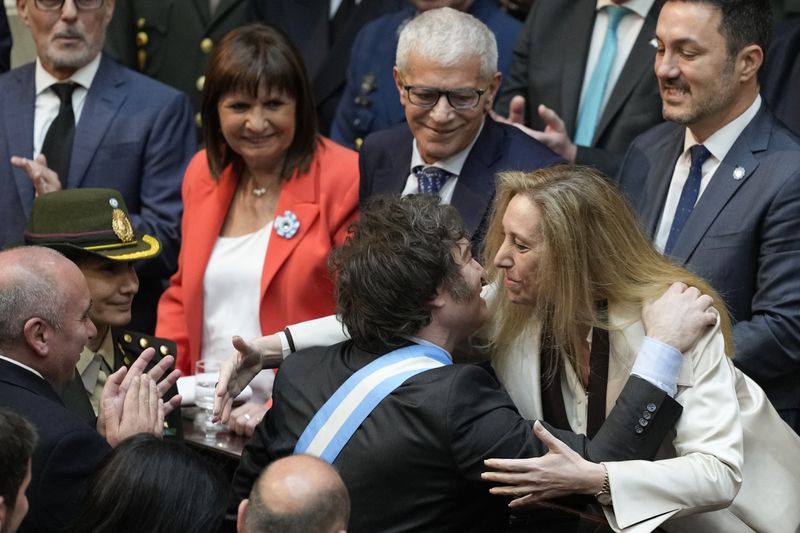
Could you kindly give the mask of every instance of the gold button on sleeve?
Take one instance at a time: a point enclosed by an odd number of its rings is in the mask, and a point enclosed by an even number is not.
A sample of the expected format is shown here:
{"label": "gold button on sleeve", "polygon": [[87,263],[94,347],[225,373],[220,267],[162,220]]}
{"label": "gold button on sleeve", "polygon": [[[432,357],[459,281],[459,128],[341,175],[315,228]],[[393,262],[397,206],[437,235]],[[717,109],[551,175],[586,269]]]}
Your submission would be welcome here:
{"label": "gold button on sleeve", "polygon": [[139,344],[142,349],[143,347],[143,349],[148,347],[150,343],[149,343],[148,339],[144,338],[142,338],[139,340]]}
{"label": "gold button on sleeve", "polygon": [[170,355],[169,354],[169,350],[167,346],[165,345],[161,345],[159,349],[159,352],[164,356]]}
{"label": "gold button on sleeve", "polygon": [[131,335],[126,333],[126,334],[123,335],[123,340],[127,343],[131,343],[132,341],[133,340]]}

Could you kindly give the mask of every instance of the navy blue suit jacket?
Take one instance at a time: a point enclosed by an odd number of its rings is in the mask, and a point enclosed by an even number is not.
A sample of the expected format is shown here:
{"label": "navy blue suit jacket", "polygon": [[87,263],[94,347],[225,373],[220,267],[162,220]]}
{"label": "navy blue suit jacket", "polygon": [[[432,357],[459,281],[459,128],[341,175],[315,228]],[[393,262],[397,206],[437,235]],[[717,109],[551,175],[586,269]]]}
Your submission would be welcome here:
{"label": "navy blue suit jacket", "polygon": [[[487,116],[482,130],[466,159],[455,188],[451,203],[460,213],[467,231],[472,236],[473,244],[479,245],[484,233],[495,190],[495,176],[498,172],[514,170],[521,171],[530,171],[564,161],[542,144],[528,136],[515,127],[498,123]],[[401,124],[392,128],[374,133],[367,138],[360,152],[359,162],[360,178],[360,201],[362,205],[371,196],[381,194],[401,194],[410,174],[413,136],[407,124]],[[476,245],[476,250],[483,248]]]}
{"label": "navy blue suit jacket", "polygon": [[65,407],[57,394],[46,381],[27,370],[4,360],[0,360],[0,406],[8,408],[28,419],[37,428],[38,442],[32,458],[32,480],[27,492],[31,509],[19,529],[19,533],[45,533],[62,531],[65,525],[75,517],[82,506],[88,481],[101,461],[110,450],[110,446],[100,434]]}
{"label": "navy blue suit jacket", "polygon": [[[182,207],[180,189],[185,166],[196,150],[192,112],[187,97],[181,93],[121,66],[104,56],[88,93],[81,116],[76,128],[70,168],[64,188],[106,187],[120,190],[130,213],[134,227],[158,237],[164,247],[161,256],[150,263],[160,265],[162,275],[169,275],[176,269]],[[21,242],[35,194],[34,188],[25,171],[7,163],[12,155],[32,158],[35,96],[35,64],[29,64],[0,76],[0,207],[0,246]]]}
{"label": "navy blue suit jacket", "polygon": [[[357,139],[364,139],[369,133],[383,129],[405,121],[405,116],[393,78],[393,71],[400,29],[417,12],[413,6],[409,5],[402,10],[382,16],[365,25],[356,38],[347,72],[347,80],[342,97],[338,105],[330,137],[335,141],[354,148]],[[496,37],[498,50],[498,70],[505,75],[511,63],[513,49],[522,23],[502,11],[495,0],[476,0],[467,11],[490,28]]]}
{"label": "navy blue suit jacket", "polygon": [[[132,328],[149,333],[154,329],[157,299],[163,290],[163,283],[177,268],[182,207],[180,188],[185,167],[196,150],[196,140],[190,102],[184,94],[117,64],[104,55],[87,95],[81,116],[76,126],[69,176],[61,178],[64,188],[100,187],[118,189],[125,201],[135,228],[158,237],[163,245],[160,257],[141,263],[138,269],[141,278],[140,293],[134,301]],[[36,191],[24,170],[9,165],[9,158],[14,155],[29,158],[33,156],[35,89],[35,64],[29,64],[0,76],[0,212],[0,247],[21,243]]]}
{"label": "navy blue suit jacket", "polygon": [[[709,281],[724,299],[735,321],[734,331],[736,350],[734,363],[761,385],[778,410],[800,409],[800,231],[800,140],[774,119],[764,105],[735,142],[715,173],[690,216],[672,251],[673,258]],[[665,122],[635,139],[625,158],[618,177],[620,186],[632,203],[648,236],[655,237],[676,161],[683,149],[685,126]],[[733,177],[738,166],[745,170],[741,180]]]}

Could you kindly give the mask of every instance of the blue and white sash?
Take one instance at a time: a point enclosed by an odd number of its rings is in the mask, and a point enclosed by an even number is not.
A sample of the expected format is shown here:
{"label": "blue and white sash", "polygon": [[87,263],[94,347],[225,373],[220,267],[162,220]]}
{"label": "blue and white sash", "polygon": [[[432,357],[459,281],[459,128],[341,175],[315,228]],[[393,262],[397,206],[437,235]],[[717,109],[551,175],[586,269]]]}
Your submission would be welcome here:
{"label": "blue and white sash", "polygon": [[355,432],[378,404],[395,389],[411,377],[428,370],[451,364],[452,362],[447,352],[437,346],[427,345],[413,345],[390,352],[368,364],[348,378],[325,403],[313,417],[299,439],[294,450],[295,455],[305,453],[319,457],[327,462],[332,463]]}

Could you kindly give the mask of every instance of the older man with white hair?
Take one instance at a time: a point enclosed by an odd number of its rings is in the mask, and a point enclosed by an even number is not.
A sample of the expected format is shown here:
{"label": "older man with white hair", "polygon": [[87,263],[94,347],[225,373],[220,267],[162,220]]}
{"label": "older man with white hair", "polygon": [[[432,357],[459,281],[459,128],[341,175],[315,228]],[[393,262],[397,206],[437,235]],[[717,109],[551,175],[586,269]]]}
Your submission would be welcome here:
{"label": "older man with white hair", "polygon": [[360,201],[378,194],[434,193],[440,196],[442,203],[451,204],[459,211],[473,244],[480,245],[482,229],[494,194],[494,174],[506,170],[529,171],[559,162],[560,158],[542,144],[513,127],[496,122],[488,116],[502,79],[497,67],[498,52],[495,36],[487,26],[470,15],[451,8],[429,10],[414,18],[403,28],[398,42],[394,78],[405,113],[407,123],[369,135],[362,146],[360,161]]}

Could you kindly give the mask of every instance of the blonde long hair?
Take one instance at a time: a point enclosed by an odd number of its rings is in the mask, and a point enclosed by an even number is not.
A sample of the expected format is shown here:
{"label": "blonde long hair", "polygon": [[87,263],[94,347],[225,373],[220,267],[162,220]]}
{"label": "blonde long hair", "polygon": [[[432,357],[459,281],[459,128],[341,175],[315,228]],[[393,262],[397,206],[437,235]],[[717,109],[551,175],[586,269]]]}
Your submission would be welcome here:
{"label": "blonde long hair", "polygon": [[528,173],[518,172],[501,173],[498,177],[495,202],[485,245],[486,265],[489,277],[498,287],[502,287],[503,271],[492,263],[504,240],[502,220],[511,198],[522,194],[541,210],[540,231],[545,250],[538,271],[538,297],[535,305],[518,305],[499,295],[492,301],[492,319],[489,335],[493,357],[503,357],[533,318],[538,318],[547,324],[553,348],[565,355],[576,369],[581,342],[580,326],[611,329],[607,314],[597,308],[597,302],[604,300],[611,306],[640,306],[645,302],[656,299],[674,282],[679,281],[698,288],[702,292],[711,296],[718,311],[727,355],[733,354],[731,322],[723,301],[706,281],[669,261],[656,250],[642,232],[630,207],[620,192],[598,170],[576,165],[558,165]]}

